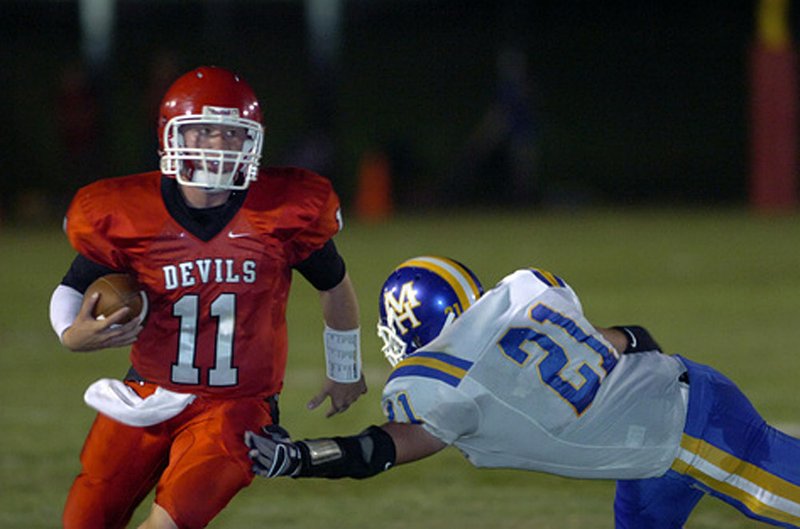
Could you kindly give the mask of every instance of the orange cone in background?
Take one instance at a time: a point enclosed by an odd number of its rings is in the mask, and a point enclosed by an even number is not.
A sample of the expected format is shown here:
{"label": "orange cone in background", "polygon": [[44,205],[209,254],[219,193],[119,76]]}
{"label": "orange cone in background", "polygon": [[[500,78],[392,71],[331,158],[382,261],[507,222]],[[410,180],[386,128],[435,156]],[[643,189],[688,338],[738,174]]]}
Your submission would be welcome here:
{"label": "orange cone in background", "polygon": [[383,220],[391,216],[393,208],[391,193],[391,175],[390,165],[387,157],[384,153],[367,151],[362,157],[359,166],[357,188],[355,199],[355,211],[358,218],[362,220],[371,221]]}

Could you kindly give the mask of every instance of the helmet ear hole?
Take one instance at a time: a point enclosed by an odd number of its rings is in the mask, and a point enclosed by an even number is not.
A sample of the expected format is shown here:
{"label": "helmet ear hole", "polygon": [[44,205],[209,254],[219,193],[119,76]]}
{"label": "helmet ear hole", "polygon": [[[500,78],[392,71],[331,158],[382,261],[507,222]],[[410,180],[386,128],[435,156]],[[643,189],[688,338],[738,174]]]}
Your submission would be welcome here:
{"label": "helmet ear hole", "polygon": [[383,285],[379,301],[380,320],[378,324],[379,336],[384,342],[383,351],[393,365],[437,337],[443,329],[470,307],[483,294],[483,289],[476,275],[461,263],[444,257],[422,256],[404,261],[392,273]]}

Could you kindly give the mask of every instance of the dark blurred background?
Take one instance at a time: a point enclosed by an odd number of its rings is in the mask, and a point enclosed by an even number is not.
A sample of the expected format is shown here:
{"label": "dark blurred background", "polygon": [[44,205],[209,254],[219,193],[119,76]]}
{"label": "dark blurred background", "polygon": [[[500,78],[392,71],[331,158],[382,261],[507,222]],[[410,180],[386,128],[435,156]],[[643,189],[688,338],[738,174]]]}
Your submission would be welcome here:
{"label": "dark blurred background", "polygon": [[[0,2],[0,111],[4,117],[0,137],[0,217],[9,222],[59,218],[76,188],[97,178],[157,169],[155,118],[160,97],[173,80],[196,65],[215,64],[240,72],[256,90],[266,114],[266,164],[299,163],[332,177],[346,205],[355,202],[370,169],[390,175],[393,208],[410,211],[453,206],[529,207],[635,204],[747,204],[750,166],[751,54],[755,43],[757,2],[626,2],[503,0],[279,0],[119,0],[113,3],[113,22],[108,39],[89,47],[105,1],[4,0]],[[790,33],[798,33],[796,7],[787,16]]]}

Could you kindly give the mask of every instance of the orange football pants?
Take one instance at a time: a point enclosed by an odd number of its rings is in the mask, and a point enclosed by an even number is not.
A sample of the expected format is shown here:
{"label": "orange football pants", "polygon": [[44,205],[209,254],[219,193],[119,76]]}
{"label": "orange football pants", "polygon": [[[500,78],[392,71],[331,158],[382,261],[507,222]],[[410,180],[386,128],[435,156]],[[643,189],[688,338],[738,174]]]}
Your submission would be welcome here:
{"label": "orange football pants", "polygon": [[[246,429],[255,431],[272,422],[271,404],[263,398],[211,399],[199,397],[179,415],[162,423],[149,427],[130,427],[98,413],[87,437],[80,457],[82,468],[69,491],[63,516],[63,528],[68,529],[104,529],[125,527],[138,507],[155,485],[155,502],[165,509],[179,528],[204,528],[229,502],[237,492],[251,483],[254,477],[243,436]],[[155,386],[146,383],[126,382],[144,397],[155,391]]]}

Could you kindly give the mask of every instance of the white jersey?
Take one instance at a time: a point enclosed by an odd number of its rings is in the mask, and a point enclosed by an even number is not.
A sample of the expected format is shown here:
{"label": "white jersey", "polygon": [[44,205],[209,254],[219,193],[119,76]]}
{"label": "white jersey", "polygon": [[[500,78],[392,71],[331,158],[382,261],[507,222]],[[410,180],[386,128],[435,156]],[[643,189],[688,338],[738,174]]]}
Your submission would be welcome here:
{"label": "white jersey", "polygon": [[541,270],[525,269],[507,276],[435,339],[396,365],[383,391],[383,407],[389,421],[421,423],[427,431],[443,441],[459,448],[474,466],[527,469],[580,478],[635,479],[663,475],[676,456],[686,417],[688,394],[686,385],[677,380],[686,368],[674,357],[654,352],[620,356],[583,316],[581,304],[573,290],[559,278]]}

